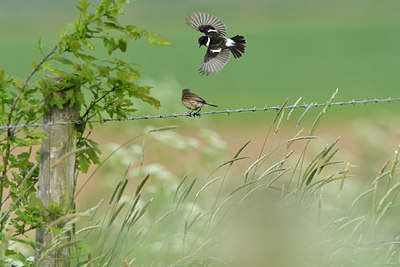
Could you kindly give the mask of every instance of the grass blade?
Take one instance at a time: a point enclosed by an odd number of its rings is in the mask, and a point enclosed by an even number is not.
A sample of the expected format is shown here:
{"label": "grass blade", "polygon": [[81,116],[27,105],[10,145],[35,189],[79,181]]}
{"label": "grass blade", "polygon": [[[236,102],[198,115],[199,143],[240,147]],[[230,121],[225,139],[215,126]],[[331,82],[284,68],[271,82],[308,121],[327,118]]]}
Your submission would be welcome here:
{"label": "grass blade", "polygon": [[136,192],[135,191],[135,196],[137,196],[141,191],[143,187],[148,180],[150,176],[150,174],[148,174],[142,181],[138,186]]}
{"label": "grass blade", "polygon": [[279,116],[287,103],[289,99],[289,96],[283,103],[279,109],[274,119],[272,124],[275,124],[276,121]]}
{"label": "grass blade", "polygon": [[179,190],[182,186],[185,180],[187,179],[188,175],[186,174],[181,180],[177,187],[176,191],[175,189],[175,194],[173,200],[173,204],[175,203],[177,195],[178,195]]}
{"label": "grass blade", "polygon": [[176,205],[176,209],[178,209],[179,205],[184,202],[193,188],[194,185],[197,179],[198,178],[194,178],[193,180],[185,189],[178,200]]}
{"label": "grass blade", "polygon": [[[293,112],[295,108],[291,108],[291,109],[287,117],[287,120],[289,120],[291,116],[291,115]],[[299,103],[302,98],[303,97],[299,97],[298,99],[293,106],[294,107],[296,107],[298,103]]]}
{"label": "grass blade", "polygon": [[211,184],[215,182],[221,178],[219,177],[217,177],[212,180],[203,185],[200,190],[196,193],[196,199],[202,191]]}
{"label": "grass blade", "polygon": [[163,220],[172,213],[174,212],[174,209],[170,209],[170,210],[163,214],[155,223],[156,224],[157,224]]}
{"label": "grass blade", "polygon": [[251,170],[262,160],[267,156],[265,155],[264,155],[258,159],[252,164],[250,166],[245,172],[244,174],[245,178],[245,181],[247,181],[248,175]]}
{"label": "grass blade", "polygon": [[296,127],[298,127],[301,122],[306,114],[310,109],[313,105],[315,103],[311,103],[302,114],[297,122]]}
{"label": "grass blade", "polygon": [[126,203],[127,202],[123,202],[112,215],[109,222],[108,226],[109,228],[114,221],[116,217],[121,211],[125,205]]}
{"label": "grass blade", "polygon": [[361,194],[355,199],[354,200],[351,205],[351,206],[355,206],[356,203],[362,198],[368,194],[374,191],[376,189],[374,188],[370,188],[370,189]]}

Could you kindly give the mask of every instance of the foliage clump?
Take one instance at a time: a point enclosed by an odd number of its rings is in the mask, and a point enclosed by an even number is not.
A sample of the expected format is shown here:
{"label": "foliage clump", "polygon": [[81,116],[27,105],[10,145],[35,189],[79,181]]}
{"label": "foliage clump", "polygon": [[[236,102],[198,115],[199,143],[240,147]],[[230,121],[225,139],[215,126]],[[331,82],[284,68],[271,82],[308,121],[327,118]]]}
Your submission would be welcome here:
{"label": "foliage clump", "polygon": [[[91,140],[85,130],[93,127],[84,122],[94,117],[101,119],[105,116],[113,118],[126,118],[136,111],[135,104],[137,100],[145,102],[155,108],[160,107],[160,102],[150,95],[151,86],[140,86],[135,83],[141,77],[140,66],[112,57],[115,51],[127,52],[130,41],[147,37],[149,44],[160,46],[170,45],[170,42],[159,37],[157,33],[153,33],[133,25],[120,25],[119,18],[129,0],[103,0],[96,4],[86,0],[77,0],[78,17],[74,24],[69,24],[61,30],[58,43],[47,53],[38,38],[38,49],[43,57],[40,61],[32,63],[33,69],[25,80],[5,74],[4,70],[0,70],[0,126],[40,123],[51,107],[62,109],[66,106],[75,108],[76,116],[70,120],[79,120],[77,144],[78,151],[75,169],[82,172],[87,172],[91,164],[98,164],[100,150],[95,141]],[[43,227],[52,215],[62,215],[63,211],[51,203],[50,207],[44,207],[36,195],[40,155],[38,148],[41,140],[47,138],[38,128],[10,128],[0,131],[0,152],[2,160],[0,168],[0,198],[1,202],[0,239],[6,241],[10,239],[20,240],[18,236],[34,229]],[[95,56],[101,54],[105,48],[109,57],[103,61]],[[17,255],[11,250],[1,251],[7,255]],[[29,242],[33,247],[37,244]]]}

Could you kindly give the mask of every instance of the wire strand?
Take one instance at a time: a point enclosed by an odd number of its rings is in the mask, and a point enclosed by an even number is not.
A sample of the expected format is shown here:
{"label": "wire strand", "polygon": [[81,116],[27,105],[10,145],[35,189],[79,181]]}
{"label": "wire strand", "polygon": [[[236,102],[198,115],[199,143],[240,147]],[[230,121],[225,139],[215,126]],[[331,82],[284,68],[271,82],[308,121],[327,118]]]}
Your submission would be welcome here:
{"label": "wire strand", "polygon": [[[144,115],[136,117],[135,116],[124,118],[115,118],[96,120],[83,121],[81,120],[75,121],[71,121],[52,123],[39,123],[31,124],[15,125],[1,126],[0,131],[5,130],[12,129],[16,129],[36,127],[48,127],[64,125],[69,125],[73,124],[78,125],[88,123],[102,123],[114,121],[125,121],[138,120],[174,118],[183,117],[192,117],[187,113],[181,113],[179,114],[173,113],[168,115]],[[225,114],[238,113],[253,112],[274,110],[279,111],[283,106],[274,106],[268,107],[266,104],[264,108],[246,108],[234,109],[232,110],[228,109],[220,111],[213,111],[199,113],[200,116],[207,115]],[[343,102],[333,102],[328,105],[330,106],[357,105],[363,104],[378,103],[383,103],[400,102],[400,97],[394,98],[389,97],[385,99],[374,99],[354,100]],[[288,106],[284,106],[283,109],[291,109],[291,110],[299,108],[311,108],[324,107],[329,103],[312,103],[310,104],[294,105]]]}

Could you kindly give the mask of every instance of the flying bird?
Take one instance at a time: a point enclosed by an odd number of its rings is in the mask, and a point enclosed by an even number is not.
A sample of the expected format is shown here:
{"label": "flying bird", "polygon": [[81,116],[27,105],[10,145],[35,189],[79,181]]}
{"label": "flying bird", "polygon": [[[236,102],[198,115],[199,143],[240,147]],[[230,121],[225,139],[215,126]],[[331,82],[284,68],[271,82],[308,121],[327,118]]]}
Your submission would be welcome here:
{"label": "flying bird", "polygon": [[187,18],[187,24],[193,28],[205,34],[198,39],[199,47],[203,45],[208,48],[199,72],[204,75],[213,74],[221,70],[227,63],[230,57],[230,52],[233,54],[234,58],[240,58],[245,51],[245,47],[246,41],[243,36],[239,35],[230,38],[226,38],[227,31],[223,22],[215,16],[213,15],[202,12],[194,13]]}
{"label": "flying bird", "polygon": [[183,89],[182,91],[182,95],[181,100],[184,106],[189,109],[193,111],[189,112],[190,115],[194,114],[194,115],[198,114],[203,106],[208,106],[217,107],[217,105],[214,105],[206,102],[205,100],[194,93],[190,92],[190,90],[188,89]]}

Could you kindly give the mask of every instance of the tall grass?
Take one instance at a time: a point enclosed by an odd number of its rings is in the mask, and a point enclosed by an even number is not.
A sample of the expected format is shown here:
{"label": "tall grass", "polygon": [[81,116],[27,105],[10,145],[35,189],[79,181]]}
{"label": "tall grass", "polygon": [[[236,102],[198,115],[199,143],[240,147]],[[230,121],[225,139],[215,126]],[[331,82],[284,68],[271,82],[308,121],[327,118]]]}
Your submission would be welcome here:
{"label": "tall grass", "polygon": [[[119,221],[114,220],[124,203],[116,197],[108,216],[113,222],[93,231],[92,235],[97,236],[122,231],[126,225],[132,226],[122,235],[117,235],[112,243],[107,237],[100,242],[112,247],[104,252],[104,259],[98,260],[97,265],[121,264],[124,260],[133,265],[183,266],[196,264],[201,265],[255,266],[259,265],[284,266],[317,266],[331,264],[345,265],[362,264],[375,265],[399,263],[396,209],[398,205],[397,197],[400,189],[397,168],[399,158],[397,149],[393,159],[379,171],[377,176],[369,177],[371,187],[364,192],[357,188],[359,182],[351,181],[352,164],[337,158],[339,137],[316,152],[310,150],[313,141],[318,139],[316,133],[319,122],[327,111],[335,93],[308,130],[297,130],[294,136],[286,140],[280,135],[287,117],[281,109],[268,127],[264,144],[260,145],[260,155],[250,163],[242,175],[233,167],[240,161],[247,160],[246,149],[252,141],[244,143],[231,158],[215,165],[214,171],[195,177],[186,174],[180,180],[173,176],[158,185],[154,177],[145,176],[132,197],[130,208],[124,208],[126,214],[119,214]],[[154,187],[173,186],[175,191],[152,190],[156,195],[149,194],[144,183],[153,180]],[[140,215],[133,223],[129,219],[136,204],[140,208],[135,212]],[[91,250],[91,258],[95,259],[102,255],[98,251]],[[138,195],[145,197],[146,201],[138,201]],[[122,189],[113,195],[122,196]],[[149,204],[153,198],[156,203]],[[94,244],[89,241],[89,248]]]}
{"label": "tall grass", "polygon": [[[75,266],[253,266],[365,266],[400,265],[400,237],[398,232],[400,179],[398,172],[400,146],[396,148],[392,159],[388,159],[382,168],[364,178],[362,183],[352,175],[353,166],[350,162],[338,159],[340,137],[325,145],[321,145],[317,134],[318,124],[329,110],[329,104],[335,96],[336,92],[308,129],[301,120],[291,137],[286,123],[294,120],[295,114],[285,115],[281,108],[266,129],[266,135],[255,158],[249,158],[248,149],[253,143],[249,141],[237,146],[237,152],[223,161],[220,152],[213,155],[209,147],[202,149],[208,151],[206,160],[200,158],[196,164],[198,171],[185,169],[190,157],[174,162],[182,174],[174,174],[159,165],[145,163],[148,144],[158,143],[184,150],[191,146],[201,149],[199,144],[176,133],[156,130],[136,137],[131,142],[146,138],[140,145],[129,146],[130,141],[113,149],[106,160],[114,160],[112,171],[125,165],[125,170],[108,198],[93,208],[68,218],[70,229],[75,223],[75,237],[69,244],[73,252],[71,260]],[[209,131],[203,133],[214,140],[207,144],[214,148],[221,140],[213,133]],[[57,239],[49,250],[57,249]],[[236,166],[245,162],[247,166],[241,169]],[[58,238],[65,238],[62,231]],[[133,183],[136,188],[129,187]]]}

